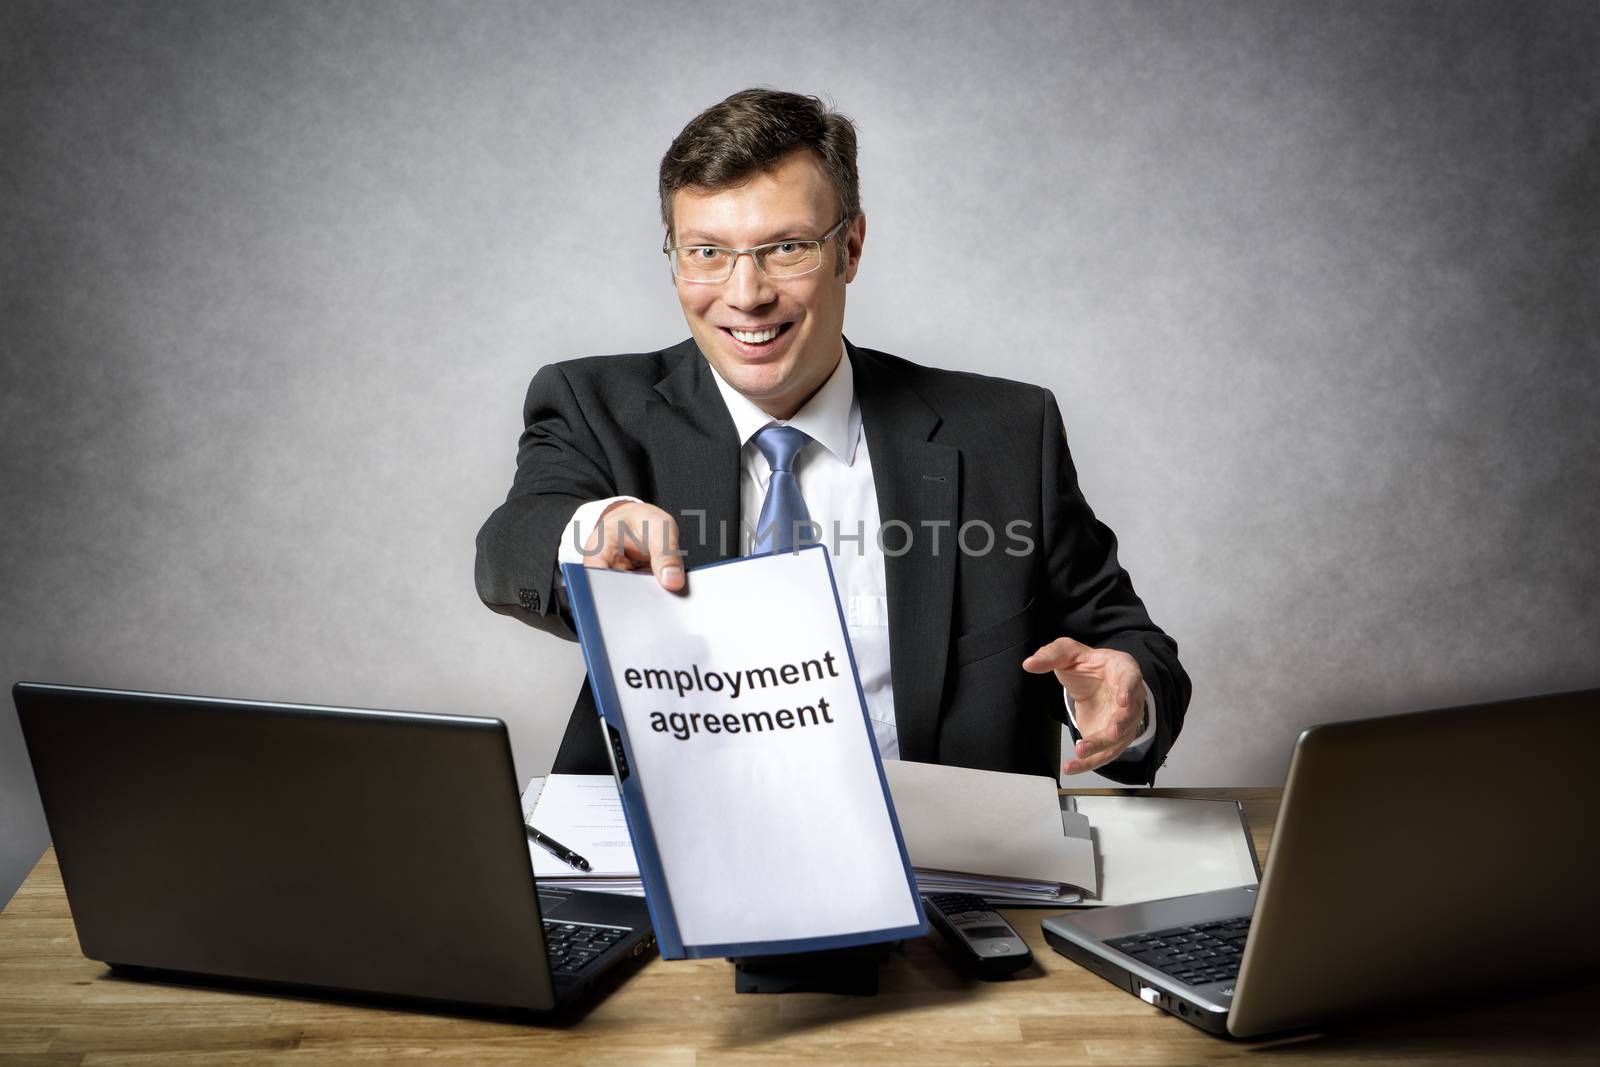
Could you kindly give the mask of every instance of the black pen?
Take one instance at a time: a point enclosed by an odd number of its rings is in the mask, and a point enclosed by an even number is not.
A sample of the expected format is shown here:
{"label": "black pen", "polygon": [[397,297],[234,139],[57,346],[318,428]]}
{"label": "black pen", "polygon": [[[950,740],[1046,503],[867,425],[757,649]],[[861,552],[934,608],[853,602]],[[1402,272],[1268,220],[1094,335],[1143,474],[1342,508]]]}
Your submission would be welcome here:
{"label": "black pen", "polygon": [[524,825],[529,837],[556,857],[575,869],[586,872],[591,870],[591,865],[587,860],[529,824]]}

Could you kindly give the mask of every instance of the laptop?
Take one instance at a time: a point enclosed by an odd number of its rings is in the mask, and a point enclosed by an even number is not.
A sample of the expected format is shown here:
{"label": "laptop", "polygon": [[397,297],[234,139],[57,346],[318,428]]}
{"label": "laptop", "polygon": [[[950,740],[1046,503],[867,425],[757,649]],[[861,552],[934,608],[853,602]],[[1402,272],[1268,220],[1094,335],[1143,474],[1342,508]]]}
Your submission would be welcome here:
{"label": "laptop", "polygon": [[13,694],[83,954],[132,976],[267,987],[351,999],[394,999],[479,1011],[544,1012],[572,1004],[654,943],[645,900],[624,895],[548,889],[536,885],[506,728],[499,719],[300,705],[20,683]]}
{"label": "laptop", "polygon": [[[1059,952],[1147,1002],[1214,1034],[1252,1037],[1424,1001],[1450,1003],[1589,971],[1600,956],[1600,852],[1594,844],[1594,776],[1600,772],[1600,688],[1496,703],[1315,726],[1301,734],[1294,749],[1264,876],[1259,884],[1048,918],[1042,923],[1046,940]],[[1525,785],[1493,786],[1508,769],[1531,780]]]}

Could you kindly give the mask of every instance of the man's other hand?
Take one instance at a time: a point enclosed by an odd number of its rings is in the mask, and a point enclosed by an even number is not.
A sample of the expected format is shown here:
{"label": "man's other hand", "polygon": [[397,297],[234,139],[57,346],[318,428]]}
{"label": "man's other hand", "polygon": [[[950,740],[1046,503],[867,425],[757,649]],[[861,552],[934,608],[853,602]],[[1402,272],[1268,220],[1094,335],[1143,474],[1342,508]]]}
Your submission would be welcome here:
{"label": "man's other hand", "polygon": [[650,569],[664,589],[675,592],[685,589],[686,579],[678,538],[678,527],[673,517],[664,510],[651,504],[635,501],[619,501],[606,509],[590,534],[584,550],[586,567],[629,571]]}
{"label": "man's other hand", "polygon": [[1062,773],[1075,774],[1093,770],[1117,758],[1138,737],[1144,713],[1144,688],[1141,670],[1133,656],[1118,650],[1092,648],[1064,636],[1046,645],[1022,662],[1023,668],[1033,674],[1053,671],[1073,703],[1073,715],[1081,737],[1076,743],[1073,757],[1063,761]]}

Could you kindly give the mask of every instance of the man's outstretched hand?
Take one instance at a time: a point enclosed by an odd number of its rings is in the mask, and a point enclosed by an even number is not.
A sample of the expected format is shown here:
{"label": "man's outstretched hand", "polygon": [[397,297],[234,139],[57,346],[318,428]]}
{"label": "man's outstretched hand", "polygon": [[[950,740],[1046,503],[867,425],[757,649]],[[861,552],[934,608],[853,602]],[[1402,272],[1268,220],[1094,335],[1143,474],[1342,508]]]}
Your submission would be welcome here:
{"label": "man's outstretched hand", "polygon": [[585,546],[584,566],[592,568],[634,571],[646,569],[651,570],[663,588],[676,593],[685,587],[686,579],[678,539],[678,525],[667,511],[653,505],[637,501],[620,501],[605,509],[590,535]]}
{"label": "man's outstretched hand", "polygon": [[1141,671],[1134,657],[1120,650],[1092,648],[1065,636],[1048,643],[1022,662],[1023,669],[1038,675],[1052,670],[1073,702],[1074,718],[1082,738],[1077,740],[1073,757],[1063,761],[1062,773],[1075,774],[1093,770],[1117,758],[1138,737],[1144,713],[1144,689]]}

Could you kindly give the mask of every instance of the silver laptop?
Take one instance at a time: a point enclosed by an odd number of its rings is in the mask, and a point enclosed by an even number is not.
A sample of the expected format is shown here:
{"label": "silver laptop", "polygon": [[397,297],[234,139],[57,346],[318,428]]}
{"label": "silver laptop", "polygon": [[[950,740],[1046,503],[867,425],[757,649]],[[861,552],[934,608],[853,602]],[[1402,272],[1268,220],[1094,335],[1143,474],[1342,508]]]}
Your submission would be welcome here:
{"label": "silver laptop", "polygon": [[505,725],[496,719],[281,704],[19,683],[13,693],[83,954],[133,976],[271,987],[361,999],[403,999],[477,1010],[546,1011],[577,1001],[654,943],[645,902],[637,897],[536,888]]}
{"label": "silver laptop", "polygon": [[[1151,1004],[1215,1034],[1250,1037],[1418,1002],[1446,1002],[1592,972],[1600,955],[1600,924],[1593,909],[1600,894],[1600,849],[1595,844],[1593,778],[1600,773],[1600,689],[1317,726],[1300,734],[1261,884],[1045,919],[1044,936],[1056,950]],[[1538,784],[1493,786],[1508,770]]]}

